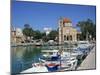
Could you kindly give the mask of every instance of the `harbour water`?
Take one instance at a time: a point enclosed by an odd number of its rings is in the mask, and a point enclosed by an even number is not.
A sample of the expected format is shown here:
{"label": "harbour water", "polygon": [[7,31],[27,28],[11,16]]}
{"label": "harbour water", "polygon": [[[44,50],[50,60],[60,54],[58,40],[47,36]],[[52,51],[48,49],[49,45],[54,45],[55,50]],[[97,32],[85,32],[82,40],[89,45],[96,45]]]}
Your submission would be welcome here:
{"label": "harbour water", "polygon": [[11,62],[12,66],[11,67],[11,72],[14,73],[18,73],[22,71],[31,67],[32,67],[32,63],[40,61],[38,59],[40,56],[41,58],[41,47],[27,46],[20,46],[16,47],[11,47],[11,60],[12,58]]}

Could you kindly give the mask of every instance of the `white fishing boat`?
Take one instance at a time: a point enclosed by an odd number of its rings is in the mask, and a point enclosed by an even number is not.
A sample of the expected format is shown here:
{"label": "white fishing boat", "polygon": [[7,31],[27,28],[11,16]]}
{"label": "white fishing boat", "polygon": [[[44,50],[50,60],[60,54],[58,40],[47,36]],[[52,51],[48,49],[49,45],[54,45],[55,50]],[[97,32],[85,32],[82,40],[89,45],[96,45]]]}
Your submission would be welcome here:
{"label": "white fishing boat", "polygon": [[73,57],[82,56],[83,54],[83,52],[79,50],[78,51],[75,47],[75,50],[71,51],[73,52],[70,52],[63,50],[61,54],[59,54],[59,50],[42,50],[43,57],[49,58],[52,57],[57,57],[55,56],[60,55],[62,57]]}
{"label": "white fishing boat", "polygon": [[40,59],[41,62],[45,64],[49,72],[50,71],[60,71],[64,70],[62,71],[67,70],[75,70],[75,69],[77,65],[77,59],[75,57],[71,57],[67,58],[65,57],[63,57],[59,60],[54,60],[56,61],[52,60],[54,61],[50,60],[49,61],[47,60]]}
{"label": "white fishing boat", "polygon": [[94,46],[92,45],[94,44],[92,44],[87,41],[82,41],[78,42],[78,44],[77,49],[81,51],[81,53],[82,51],[84,55],[87,55]]}
{"label": "white fishing boat", "polygon": [[78,45],[77,47],[81,49],[86,49],[92,45],[87,41],[80,41],[79,40]]}

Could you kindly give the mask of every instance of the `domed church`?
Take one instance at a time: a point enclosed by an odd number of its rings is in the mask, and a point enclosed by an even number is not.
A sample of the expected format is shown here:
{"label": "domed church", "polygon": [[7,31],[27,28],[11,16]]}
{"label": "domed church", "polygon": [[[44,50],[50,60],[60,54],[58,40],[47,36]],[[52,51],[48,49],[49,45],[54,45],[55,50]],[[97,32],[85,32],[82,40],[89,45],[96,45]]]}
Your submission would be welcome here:
{"label": "domed church", "polygon": [[72,26],[72,21],[70,19],[66,18],[61,18],[59,21],[59,44],[61,44],[67,41],[75,41],[79,40],[79,38],[78,34],[80,34],[80,32],[78,32],[78,30]]}

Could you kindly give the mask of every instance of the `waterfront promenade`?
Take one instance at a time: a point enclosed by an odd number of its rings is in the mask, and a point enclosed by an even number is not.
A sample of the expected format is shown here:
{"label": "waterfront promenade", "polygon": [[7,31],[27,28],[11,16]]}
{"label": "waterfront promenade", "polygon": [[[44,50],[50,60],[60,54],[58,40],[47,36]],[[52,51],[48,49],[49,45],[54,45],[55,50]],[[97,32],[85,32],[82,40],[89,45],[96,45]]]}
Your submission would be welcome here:
{"label": "waterfront promenade", "polygon": [[96,67],[96,57],[95,59],[96,55],[95,56],[96,50],[95,52],[96,48],[97,47],[94,47],[89,54],[84,60],[78,68],[77,70],[81,70],[90,69],[95,69]]}

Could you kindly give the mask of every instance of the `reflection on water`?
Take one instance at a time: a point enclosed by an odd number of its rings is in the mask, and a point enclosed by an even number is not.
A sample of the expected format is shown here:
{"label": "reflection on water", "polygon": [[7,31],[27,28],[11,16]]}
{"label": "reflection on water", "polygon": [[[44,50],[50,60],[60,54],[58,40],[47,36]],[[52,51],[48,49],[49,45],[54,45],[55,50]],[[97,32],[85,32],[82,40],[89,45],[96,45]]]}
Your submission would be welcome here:
{"label": "reflection on water", "polygon": [[11,62],[12,66],[11,65],[12,71],[12,73],[17,73],[21,72],[21,71],[33,66],[30,65],[34,62],[38,62],[39,60],[38,59],[41,55],[41,47],[27,46],[26,47],[22,46],[17,46],[19,47],[11,47],[11,60],[12,58]]}

